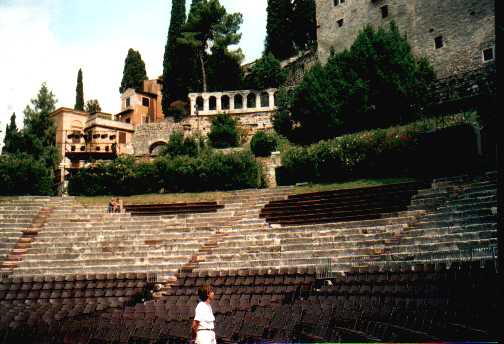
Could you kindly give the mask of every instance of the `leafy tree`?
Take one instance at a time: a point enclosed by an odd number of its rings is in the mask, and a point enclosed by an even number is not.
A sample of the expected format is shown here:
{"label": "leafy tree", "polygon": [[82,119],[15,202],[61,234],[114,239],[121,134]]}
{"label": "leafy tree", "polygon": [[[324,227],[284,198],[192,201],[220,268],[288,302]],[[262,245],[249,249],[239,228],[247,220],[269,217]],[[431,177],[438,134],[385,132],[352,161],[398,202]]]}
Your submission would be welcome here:
{"label": "leafy tree", "polygon": [[219,0],[201,0],[192,3],[191,10],[186,24],[183,29],[182,36],[177,42],[188,47],[194,51],[200,71],[202,91],[207,93],[208,89],[208,72],[207,67],[208,57],[207,52],[210,47],[214,49],[227,50],[230,45],[238,44],[242,35],[238,33],[242,20],[242,15],[239,13],[228,14],[225,8],[219,2]]}
{"label": "leafy tree", "polygon": [[293,42],[297,50],[303,51],[311,47],[316,44],[317,36],[316,37],[317,30],[316,25],[316,7],[315,0],[294,0],[292,3],[292,24]]}
{"label": "leafy tree", "polygon": [[94,99],[87,101],[85,109],[86,112],[91,113],[101,112],[101,108],[99,103],[98,100]]}
{"label": "leafy tree", "polygon": [[162,105],[163,113],[167,114],[169,110],[169,105],[174,101],[184,99],[187,92],[186,82],[184,82],[186,69],[183,67],[186,60],[184,55],[181,56],[182,50],[177,43],[177,39],[179,38],[186,20],[185,0],[172,0],[172,6],[171,17],[167,40],[165,48],[163,64],[163,76]]}
{"label": "leafy tree", "polygon": [[312,142],[337,136],[343,134],[371,128],[387,127],[416,119],[425,104],[429,102],[432,96],[431,92],[435,74],[426,59],[415,59],[405,38],[401,37],[396,25],[392,23],[388,31],[382,28],[377,31],[368,26],[360,33],[350,49],[338,54],[332,54],[326,66],[316,65],[306,74],[301,84],[295,89],[289,108],[292,126],[290,139],[305,143]]}
{"label": "leafy tree", "polygon": [[212,121],[211,130],[208,136],[211,146],[215,148],[225,148],[234,147],[238,146],[240,140],[237,128],[237,124],[236,120],[232,118],[229,114],[225,114],[221,113],[216,116]]}
{"label": "leafy tree", "polygon": [[35,157],[25,153],[19,153],[0,156],[0,186],[0,195],[54,195],[54,177],[51,169],[47,168],[42,160],[40,160]]}
{"label": "leafy tree", "polygon": [[142,59],[140,53],[130,48],[127,55],[123,72],[123,76],[119,90],[122,94],[127,88],[132,88],[136,90],[141,90],[143,86],[143,81],[147,79],[145,64]]}
{"label": "leafy tree", "polygon": [[2,154],[14,154],[18,152],[20,148],[22,141],[22,133],[18,131],[16,123],[16,116],[14,112],[10,119],[10,124],[7,124],[6,127],[4,141],[4,145],[2,149]]}
{"label": "leafy tree", "polygon": [[28,105],[24,111],[24,128],[23,132],[24,142],[24,152],[31,154],[34,158],[42,160],[47,167],[53,169],[57,167],[58,162],[58,155],[56,145],[56,128],[54,123],[49,117],[50,113],[54,112],[56,101],[55,95],[48,89],[46,83],[43,83],[36,98],[31,100],[32,107]]}
{"label": "leafy tree", "polygon": [[291,0],[268,0],[267,13],[267,26],[266,28],[267,34],[265,42],[265,54],[271,53],[278,59],[283,60],[292,56],[295,54],[295,48],[293,43],[292,6]]}
{"label": "leafy tree", "polygon": [[272,53],[268,53],[260,59],[256,61],[249,74],[245,79],[245,83],[248,88],[260,90],[270,88],[276,88],[283,84],[287,77],[287,72],[281,68],[280,61],[275,58]]}
{"label": "leafy tree", "polygon": [[83,82],[83,78],[82,71],[83,70],[79,69],[78,73],[76,91],[76,102],[74,108],[76,110],[80,111],[84,111],[84,103]]}

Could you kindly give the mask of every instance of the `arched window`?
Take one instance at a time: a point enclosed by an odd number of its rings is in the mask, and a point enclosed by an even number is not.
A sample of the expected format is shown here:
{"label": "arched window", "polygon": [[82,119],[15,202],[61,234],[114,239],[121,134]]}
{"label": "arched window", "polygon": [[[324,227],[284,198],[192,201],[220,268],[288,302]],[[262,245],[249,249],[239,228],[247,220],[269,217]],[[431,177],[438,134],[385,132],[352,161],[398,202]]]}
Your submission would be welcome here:
{"label": "arched window", "polygon": [[266,92],[262,92],[260,96],[261,107],[268,107],[270,106],[269,101],[269,94]]}
{"label": "arched window", "polygon": [[230,106],[230,100],[229,96],[225,95],[224,94],[221,98],[221,106],[222,110],[229,110]]}
{"label": "arched window", "polygon": [[254,93],[250,93],[247,97],[247,108],[256,108],[256,94]]}
{"label": "arched window", "polygon": [[217,106],[217,101],[215,96],[211,96],[209,99],[209,110],[216,110]]}
{"label": "arched window", "polygon": [[198,96],[196,100],[197,110],[199,111],[203,111],[204,109],[204,101],[202,97],[200,95],[199,98]]}
{"label": "arched window", "polygon": [[243,107],[243,99],[242,95],[238,94],[234,96],[234,109],[242,109]]}

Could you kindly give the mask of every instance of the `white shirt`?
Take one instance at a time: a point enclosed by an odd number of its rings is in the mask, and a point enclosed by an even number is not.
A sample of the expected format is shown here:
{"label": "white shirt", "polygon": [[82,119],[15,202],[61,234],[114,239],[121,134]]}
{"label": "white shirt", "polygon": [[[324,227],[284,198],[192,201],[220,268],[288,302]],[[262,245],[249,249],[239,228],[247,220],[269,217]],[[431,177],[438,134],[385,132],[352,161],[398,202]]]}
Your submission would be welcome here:
{"label": "white shirt", "polygon": [[198,331],[199,330],[204,329],[213,330],[214,328],[214,323],[215,319],[211,306],[205,302],[199,302],[196,308],[195,312],[195,316],[194,320],[199,321]]}

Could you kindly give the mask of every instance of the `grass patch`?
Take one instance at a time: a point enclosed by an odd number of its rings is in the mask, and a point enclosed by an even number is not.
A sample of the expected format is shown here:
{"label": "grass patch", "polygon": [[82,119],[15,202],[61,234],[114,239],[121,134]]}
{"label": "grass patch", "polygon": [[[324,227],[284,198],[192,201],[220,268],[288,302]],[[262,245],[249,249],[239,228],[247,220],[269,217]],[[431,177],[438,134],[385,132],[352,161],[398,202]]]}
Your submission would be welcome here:
{"label": "grass patch", "polygon": [[344,182],[323,184],[308,184],[294,187],[292,193],[295,194],[316,192],[329,191],[344,189],[352,189],[369,187],[402,183],[411,182],[418,180],[414,178],[402,177],[398,178],[370,179],[361,179],[348,182]]}
{"label": "grass patch", "polygon": [[[152,194],[128,196],[120,197],[125,204],[160,204],[181,203],[185,202],[190,203],[208,201],[217,201],[225,197],[230,192],[204,192],[202,193],[187,193],[165,194]],[[344,189],[351,189],[401,183],[414,181],[417,179],[404,177],[397,178],[371,179],[363,179],[347,182],[320,184],[308,184],[300,186],[294,186],[292,189],[292,194],[296,194],[325,191]],[[79,196],[75,199],[84,206],[107,205],[112,196],[105,196],[89,197]]]}

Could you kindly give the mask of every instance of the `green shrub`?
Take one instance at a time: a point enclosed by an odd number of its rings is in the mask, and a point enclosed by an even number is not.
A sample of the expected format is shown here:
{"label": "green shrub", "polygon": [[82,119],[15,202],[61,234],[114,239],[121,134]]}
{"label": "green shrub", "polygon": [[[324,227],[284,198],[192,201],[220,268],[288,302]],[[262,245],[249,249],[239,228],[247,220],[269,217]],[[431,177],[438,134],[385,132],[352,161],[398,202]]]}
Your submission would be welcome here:
{"label": "green shrub", "polygon": [[15,154],[11,155],[0,155],[0,195],[53,195],[55,187],[54,176],[51,168],[47,168],[43,161],[34,159],[32,156],[25,154]]}
{"label": "green shrub", "polygon": [[272,134],[261,131],[257,131],[254,135],[251,140],[250,147],[255,156],[266,157],[271,155],[271,153],[277,149],[278,143],[276,137]]}
{"label": "green shrub", "polygon": [[424,177],[462,172],[477,168],[479,164],[473,127],[467,116],[455,116],[442,122],[429,120],[417,122],[406,126],[375,130],[346,135],[330,140],[320,142],[307,147],[293,146],[282,153],[282,160],[283,166],[279,171],[279,184],[283,185],[309,181],[341,181],[358,178],[381,177],[413,176]]}
{"label": "green shrub", "polygon": [[226,148],[235,147],[239,145],[240,139],[237,128],[237,124],[236,120],[232,118],[229,114],[224,114],[220,113],[213,119],[210,132],[208,136],[209,141],[212,147],[217,148]]}
{"label": "green shrub", "polygon": [[172,157],[166,156],[157,158],[153,163],[136,163],[131,159],[119,159],[110,163],[100,163],[90,168],[82,169],[69,180],[69,193],[73,195],[84,195],[88,196],[101,195],[124,195],[166,192],[196,192],[220,190],[229,190],[261,187],[263,184],[260,166],[249,152],[239,152],[228,154],[209,151],[203,151],[198,157],[183,155]]}

